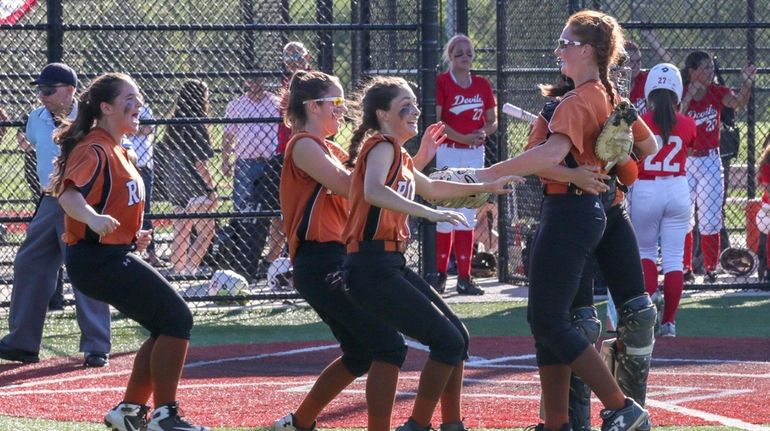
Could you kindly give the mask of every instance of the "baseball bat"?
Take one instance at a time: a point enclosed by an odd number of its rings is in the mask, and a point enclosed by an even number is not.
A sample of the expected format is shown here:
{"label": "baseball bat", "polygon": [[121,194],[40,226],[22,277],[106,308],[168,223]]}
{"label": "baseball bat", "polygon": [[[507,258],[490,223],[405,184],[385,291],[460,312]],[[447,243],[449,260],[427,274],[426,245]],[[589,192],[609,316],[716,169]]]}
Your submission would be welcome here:
{"label": "baseball bat", "polygon": [[537,118],[537,115],[531,113],[517,106],[513,105],[509,103],[505,103],[502,110],[504,114],[532,124]]}

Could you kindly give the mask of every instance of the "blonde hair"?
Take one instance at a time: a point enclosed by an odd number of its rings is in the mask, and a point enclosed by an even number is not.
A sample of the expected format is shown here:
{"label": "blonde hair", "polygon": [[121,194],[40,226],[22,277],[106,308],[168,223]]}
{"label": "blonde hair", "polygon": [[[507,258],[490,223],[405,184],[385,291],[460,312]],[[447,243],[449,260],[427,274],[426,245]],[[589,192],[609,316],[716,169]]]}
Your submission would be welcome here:
{"label": "blonde hair", "polygon": [[469,37],[463,34],[459,33],[453,36],[446,44],[443,51],[442,55],[442,59],[445,64],[449,64],[451,60],[451,53],[457,44],[461,42],[467,42],[470,46],[472,52],[474,52],[474,46],[472,42]]}

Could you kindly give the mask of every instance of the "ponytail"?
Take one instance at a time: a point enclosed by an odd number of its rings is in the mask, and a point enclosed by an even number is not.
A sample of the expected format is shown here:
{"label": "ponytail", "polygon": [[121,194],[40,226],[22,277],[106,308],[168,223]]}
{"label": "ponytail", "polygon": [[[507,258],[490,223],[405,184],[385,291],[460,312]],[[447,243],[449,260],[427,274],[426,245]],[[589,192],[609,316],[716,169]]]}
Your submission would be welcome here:
{"label": "ponytail", "polygon": [[656,89],[649,94],[648,99],[652,105],[653,113],[653,121],[661,131],[662,144],[665,145],[668,141],[671,135],[673,128],[676,123],[676,94],[669,90],[661,89]]}
{"label": "ponytail", "polygon": [[63,126],[53,132],[53,141],[60,146],[60,151],[54,162],[54,170],[50,178],[50,188],[55,197],[60,195],[67,159],[72,152],[91,130],[96,122],[102,116],[100,104],[104,102],[112,103],[121,91],[121,87],[124,82],[133,82],[129,76],[121,73],[107,73],[96,78],[84,93],[80,96],[77,115],[74,121],[64,121]]}

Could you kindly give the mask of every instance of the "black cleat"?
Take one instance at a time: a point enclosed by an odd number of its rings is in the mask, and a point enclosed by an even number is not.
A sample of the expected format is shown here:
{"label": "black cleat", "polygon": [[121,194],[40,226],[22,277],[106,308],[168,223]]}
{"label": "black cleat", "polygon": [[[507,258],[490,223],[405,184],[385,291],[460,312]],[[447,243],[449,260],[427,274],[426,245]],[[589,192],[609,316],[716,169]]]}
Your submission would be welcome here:
{"label": "black cleat", "polygon": [[482,295],[486,292],[470,277],[459,277],[457,283],[457,290],[458,294],[463,295]]}
{"label": "black cleat", "polygon": [[0,341],[0,359],[17,362],[26,363],[36,363],[40,361],[38,353],[14,348]]}

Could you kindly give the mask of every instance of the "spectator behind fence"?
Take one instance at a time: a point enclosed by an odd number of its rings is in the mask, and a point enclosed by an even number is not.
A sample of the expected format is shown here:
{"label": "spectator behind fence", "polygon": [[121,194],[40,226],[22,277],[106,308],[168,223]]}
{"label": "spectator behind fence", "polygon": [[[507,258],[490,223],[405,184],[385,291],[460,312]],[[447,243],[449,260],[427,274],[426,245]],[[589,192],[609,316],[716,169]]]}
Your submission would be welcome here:
{"label": "spectator behind fence", "polygon": [[[235,211],[246,212],[266,210],[278,206],[268,202],[277,200],[277,192],[269,195],[264,190],[264,182],[274,180],[277,184],[281,169],[276,173],[267,172],[271,158],[275,155],[277,144],[277,123],[255,122],[253,123],[231,123],[225,125],[222,147],[222,170],[225,176],[233,175],[233,206]],[[251,278],[258,278],[268,267],[267,261],[259,264],[268,235],[270,222],[264,218],[237,219],[233,221],[236,259],[239,267]],[[226,118],[270,118],[279,116],[277,97],[265,90],[264,78],[250,78],[245,83],[244,94],[228,103],[225,114]],[[234,167],[231,159],[235,155]],[[276,177],[271,180],[271,174]]]}
{"label": "spectator behind fence", "polygon": [[[705,281],[712,283],[718,278],[716,272],[720,247],[720,231],[723,227],[722,212],[724,189],[723,169],[719,149],[721,112],[724,107],[739,109],[747,104],[751,94],[752,85],[756,72],[756,67],[752,64],[745,65],[741,73],[743,81],[739,93],[735,94],[731,89],[715,83],[714,63],[710,54],[703,51],[694,51],[686,57],[683,77],[685,85],[680,112],[694,119],[697,127],[697,133],[695,142],[687,162],[687,175],[693,203],[697,210],[697,218],[704,263]],[[693,218],[685,242],[684,267],[686,272],[692,271],[693,239],[692,229],[696,226]]]}
{"label": "spectator behind fence", "polygon": [[[144,210],[145,216],[142,229],[153,231],[153,223],[147,216],[151,211],[153,184],[154,177],[153,174],[154,164],[153,160],[154,142],[154,126],[150,124],[143,124],[138,127],[136,134],[127,136],[126,139],[131,142],[133,149],[137,156],[136,165],[141,176],[145,187],[145,203]],[[166,262],[160,259],[156,252],[155,242],[152,240],[146,250],[147,256],[147,261],[153,266],[162,268],[167,266]],[[139,121],[153,120],[153,114],[150,108],[146,106],[142,106],[139,110]]]}
{"label": "spectator behind fence", "polygon": [[[444,60],[448,65],[448,71],[437,76],[436,81],[436,117],[446,124],[447,141],[436,151],[436,168],[440,169],[445,167],[462,168],[484,168],[485,145],[488,136],[497,130],[496,103],[491,85],[485,78],[471,74],[471,69],[474,52],[473,44],[467,36],[459,34],[450,39],[444,49]],[[445,291],[449,256],[454,245],[455,257],[458,271],[457,292],[462,295],[482,295],[484,292],[470,275],[471,258],[473,253],[474,231],[476,224],[476,209],[458,209],[468,221],[468,226],[439,222],[436,226],[436,261],[438,276],[431,275],[430,283],[440,294]]]}
{"label": "spectator behind fence", "polygon": [[764,249],[765,253],[766,264],[764,274],[759,274],[763,281],[770,281],[770,251],[770,234],[770,205],[770,134],[769,132],[764,141],[762,153],[758,159],[757,167],[758,183],[762,192],[762,197],[761,199],[762,205],[755,218],[756,224],[760,232],[766,235],[766,240]]}
{"label": "spectator behind fence", "polygon": [[[286,44],[283,49],[283,63],[286,73],[282,81],[281,99],[279,105],[279,115],[283,117],[287,101],[289,81],[295,72],[311,70],[309,52],[301,42],[293,41]],[[257,189],[257,196],[276,196],[278,192],[279,181],[283,164],[285,148],[292,134],[290,129],[283,123],[278,123],[277,138],[278,142],[275,156],[269,160],[265,178]],[[267,263],[273,262],[279,257],[286,247],[287,238],[280,217],[272,217],[270,221],[270,228],[268,238],[268,249],[265,259]],[[263,202],[267,205],[265,209],[278,210],[271,198]]]}
{"label": "spectator behind fence", "polygon": [[[630,69],[630,78],[628,99],[635,105],[640,115],[647,111],[646,99],[644,90],[648,74],[648,70],[643,70],[641,52],[639,47],[634,41],[628,40],[624,43],[624,48],[628,57],[627,65]],[[672,59],[670,54],[660,43],[657,39],[654,32],[650,30],[641,30],[641,34],[661,58],[664,62],[671,63]]]}
{"label": "spectator behind fence", "polygon": [[[209,131],[206,124],[168,125],[162,144],[165,160],[162,173],[164,185],[175,214],[180,215],[209,213],[216,208],[218,198],[215,185],[208,166],[208,160],[214,156]],[[183,275],[195,274],[213,239],[215,230],[215,220],[209,216],[205,218],[178,218],[173,221],[173,238],[171,246],[171,263],[175,273]],[[209,114],[209,92],[207,84],[199,80],[191,79],[183,83],[172,111],[172,118],[207,118]]]}
{"label": "spectator behind fence", "polygon": [[[207,431],[206,427],[194,426],[181,418],[176,395],[188,347],[193,320],[191,312],[182,298],[159,273],[132,251],[142,252],[149,244],[151,232],[140,230],[143,216],[144,186],[130,154],[121,144],[125,134],[137,132],[142,97],[135,82],[127,75],[112,73],[97,77],[81,97],[81,110],[75,119],[57,132],[56,140],[61,145],[61,155],[56,159],[51,188],[66,212],[65,224],[66,262],[74,287],[90,296],[104,300],[149,331],[149,336],[136,353],[131,373],[121,402],[106,414],[104,422],[111,430],[174,430]],[[149,407],[145,405],[152,396],[155,409],[148,424],[146,418]]]}
{"label": "spectator behind fence", "polygon": [[[28,363],[38,362],[46,311],[50,299],[56,290],[58,274],[64,261],[64,244],[61,237],[64,232],[64,214],[55,197],[46,192],[39,200],[35,214],[27,229],[27,236],[18,251],[14,263],[14,274],[9,317],[9,333],[0,342],[0,359]],[[53,140],[53,132],[64,119],[74,119],[77,114],[78,106],[74,97],[78,82],[76,74],[69,66],[61,63],[51,63],[42,70],[40,76],[33,82],[38,98],[43,106],[32,111],[28,116],[24,141],[34,148],[37,158],[36,172],[39,183],[47,185],[52,171],[54,159],[60,150]],[[108,355],[111,348],[110,335],[110,311],[106,303],[92,299],[75,289],[74,291],[77,320],[82,333],[80,347],[85,357],[84,365],[100,367],[108,365]]]}

